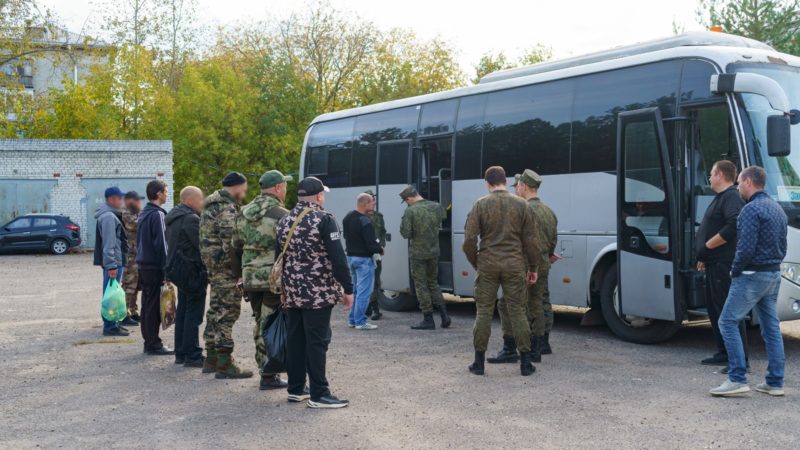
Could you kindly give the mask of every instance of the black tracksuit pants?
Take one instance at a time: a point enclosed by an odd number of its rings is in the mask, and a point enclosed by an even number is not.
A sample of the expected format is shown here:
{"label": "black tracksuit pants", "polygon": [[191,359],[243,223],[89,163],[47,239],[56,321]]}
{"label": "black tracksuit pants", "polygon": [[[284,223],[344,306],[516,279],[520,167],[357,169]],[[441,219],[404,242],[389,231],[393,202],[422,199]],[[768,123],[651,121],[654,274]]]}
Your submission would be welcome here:
{"label": "black tracksuit pants", "polygon": [[139,276],[142,294],[141,296],[140,325],[142,335],[144,342],[145,351],[150,351],[157,350],[163,346],[162,342],[159,336],[159,329],[161,324],[160,311],[160,303],[161,289],[164,279],[164,272],[159,269],[152,269],[139,267]]}
{"label": "black tracksuit pants", "polygon": [[[706,264],[706,277],[705,292],[707,308],[718,352],[725,354],[727,353],[720,331],[718,323],[719,317],[725,304],[731,285],[731,278],[730,274],[731,266],[731,262],[712,262]],[[742,341],[744,345],[746,358],[748,354],[747,345],[747,335],[745,322],[741,321],[739,325]]]}
{"label": "black tracksuit pants", "polygon": [[202,357],[202,350],[199,346],[199,326],[202,322],[205,308],[206,292],[205,287],[201,292],[191,293],[178,288],[178,299],[176,311],[175,334],[175,352],[176,356],[182,356],[189,360],[196,360]]}
{"label": "black tracksuit pants", "polygon": [[288,392],[292,394],[302,394],[306,381],[308,375],[311,399],[316,400],[331,394],[326,376],[326,355],[331,338],[331,331],[330,324],[332,307],[326,307],[321,309],[303,309],[291,308],[287,310],[287,339],[288,361],[287,367],[288,381]]}

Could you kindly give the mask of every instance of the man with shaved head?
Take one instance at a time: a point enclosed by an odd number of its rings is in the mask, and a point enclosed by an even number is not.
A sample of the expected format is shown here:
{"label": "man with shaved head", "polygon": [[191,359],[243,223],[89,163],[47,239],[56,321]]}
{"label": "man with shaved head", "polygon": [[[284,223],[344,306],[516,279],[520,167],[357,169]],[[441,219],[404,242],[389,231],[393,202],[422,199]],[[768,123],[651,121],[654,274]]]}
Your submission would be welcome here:
{"label": "man with shaved head", "polygon": [[168,249],[168,263],[167,272],[168,276],[178,288],[178,300],[175,327],[175,362],[186,367],[203,368],[203,357],[198,337],[200,323],[202,322],[206,297],[207,275],[200,253],[199,236],[200,214],[203,208],[204,196],[202,191],[194,186],[186,186],[180,192],[180,204],[169,212],[166,218]]}
{"label": "man with shaved head", "polygon": [[378,239],[375,234],[374,228],[368,214],[374,209],[373,195],[362,193],[357,196],[356,203],[356,209],[350,212],[343,220],[343,230],[346,243],[346,253],[354,285],[354,305],[350,312],[348,320],[348,326],[361,330],[370,330],[378,327],[367,322],[366,312],[374,286],[375,264],[375,255],[383,255],[383,250]]}

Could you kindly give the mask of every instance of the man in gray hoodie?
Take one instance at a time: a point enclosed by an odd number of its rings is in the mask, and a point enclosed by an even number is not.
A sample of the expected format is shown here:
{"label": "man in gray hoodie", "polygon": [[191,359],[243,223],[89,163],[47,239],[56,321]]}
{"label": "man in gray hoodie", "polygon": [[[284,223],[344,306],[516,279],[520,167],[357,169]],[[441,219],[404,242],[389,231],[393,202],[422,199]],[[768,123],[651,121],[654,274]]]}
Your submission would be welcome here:
{"label": "man in gray hoodie", "polygon": [[[110,279],[115,278],[118,282],[122,278],[127,249],[127,244],[124,231],[119,216],[124,194],[118,187],[114,186],[105,190],[106,203],[97,207],[94,216],[96,220],[96,234],[94,253],[94,265],[102,267],[103,273],[103,294]],[[126,336],[130,333],[118,323],[108,321],[103,318],[103,336]]]}

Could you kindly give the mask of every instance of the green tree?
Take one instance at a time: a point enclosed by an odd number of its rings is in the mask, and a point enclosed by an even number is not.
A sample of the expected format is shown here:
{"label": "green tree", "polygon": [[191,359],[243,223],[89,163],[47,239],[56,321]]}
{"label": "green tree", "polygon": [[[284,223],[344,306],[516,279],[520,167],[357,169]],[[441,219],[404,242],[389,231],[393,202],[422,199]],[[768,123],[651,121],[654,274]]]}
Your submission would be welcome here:
{"label": "green tree", "polygon": [[735,34],[751,38],[768,43],[778,50],[783,52],[800,55],[800,0],[699,0],[697,15],[698,22],[706,27],[718,25],[727,33]]}
{"label": "green tree", "polygon": [[496,71],[509,69],[527,65],[531,65],[550,60],[553,56],[551,48],[541,44],[537,44],[527,49],[526,49],[516,61],[510,61],[502,51],[497,53],[487,53],[482,56],[475,68],[475,76],[471,81],[477,85],[482,77]]}

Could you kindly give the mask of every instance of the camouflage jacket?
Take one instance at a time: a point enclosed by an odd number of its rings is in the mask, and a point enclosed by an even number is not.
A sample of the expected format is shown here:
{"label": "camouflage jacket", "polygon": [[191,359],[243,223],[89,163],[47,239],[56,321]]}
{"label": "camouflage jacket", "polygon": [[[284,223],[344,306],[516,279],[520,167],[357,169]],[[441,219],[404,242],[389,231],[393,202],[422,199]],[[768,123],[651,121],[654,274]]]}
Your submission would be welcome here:
{"label": "camouflage jacket", "polygon": [[499,190],[482,197],[476,202],[468,215],[465,227],[465,238],[463,250],[470,264],[480,272],[518,271],[536,271],[541,258],[541,251],[537,243],[537,226],[533,212],[523,199],[504,190]]}
{"label": "camouflage jacket", "polygon": [[234,223],[240,209],[238,202],[225,190],[221,189],[208,196],[205,200],[200,222],[200,248],[202,260],[208,271],[209,279],[217,275],[226,275],[232,277],[239,277],[241,273],[241,267],[236,267],[233,261],[238,260],[234,254],[232,242]]}
{"label": "camouflage jacket", "polygon": [[126,271],[133,270],[136,266],[135,260],[137,252],[136,246],[137,232],[137,223],[139,215],[139,212],[132,211],[128,208],[123,208],[122,213],[121,220],[127,241],[127,252]]}
{"label": "camouflage jacket", "polygon": [[288,308],[311,309],[320,309],[332,306],[342,299],[344,293],[353,294],[353,284],[344,250],[341,241],[341,235],[335,217],[318,205],[306,202],[299,202],[278,224],[276,250],[281,249],[288,236],[291,227],[303,210],[310,209],[296,227],[284,256],[284,264],[281,278],[285,302]]}
{"label": "camouflage jacket", "polygon": [[555,253],[557,241],[557,218],[552,210],[537,197],[528,200],[528,204],[534,213],[536,225],[537,236],[537,240],[543,256],[544,263],[544,267],[550,267],[549,256]]}
{"label": "camouflage jacket", "polygon": [[381,247],[386,247],[386,236],[387,232],[385,227],[385,223],[383,214],[377,211],[373,211],[367,214],[370,219],[372,223],[376,238],[378,239]]}
{"label": "camouflage jacket", "polygon": [[276,232],[278,221],[289,213],[278,198],[268,194],[261,194],[248,204],[241,208],[241,213],[236,217],[232,239],[232,245],[235,251],[241,253],[242,274],[244,289],[254,291],[269,291],[268,279],[275,260]]}
{"label": "camouflage jacket", "polygon": [[439,232],[442,221],[446,219],[446,211],[436,202],[423,199],[408,207],[404,213],[401,222],[400,232],[403,237],[409,240],[409,258],[414,259],[427,259],[438,258],[440,253],[439,244]]}

